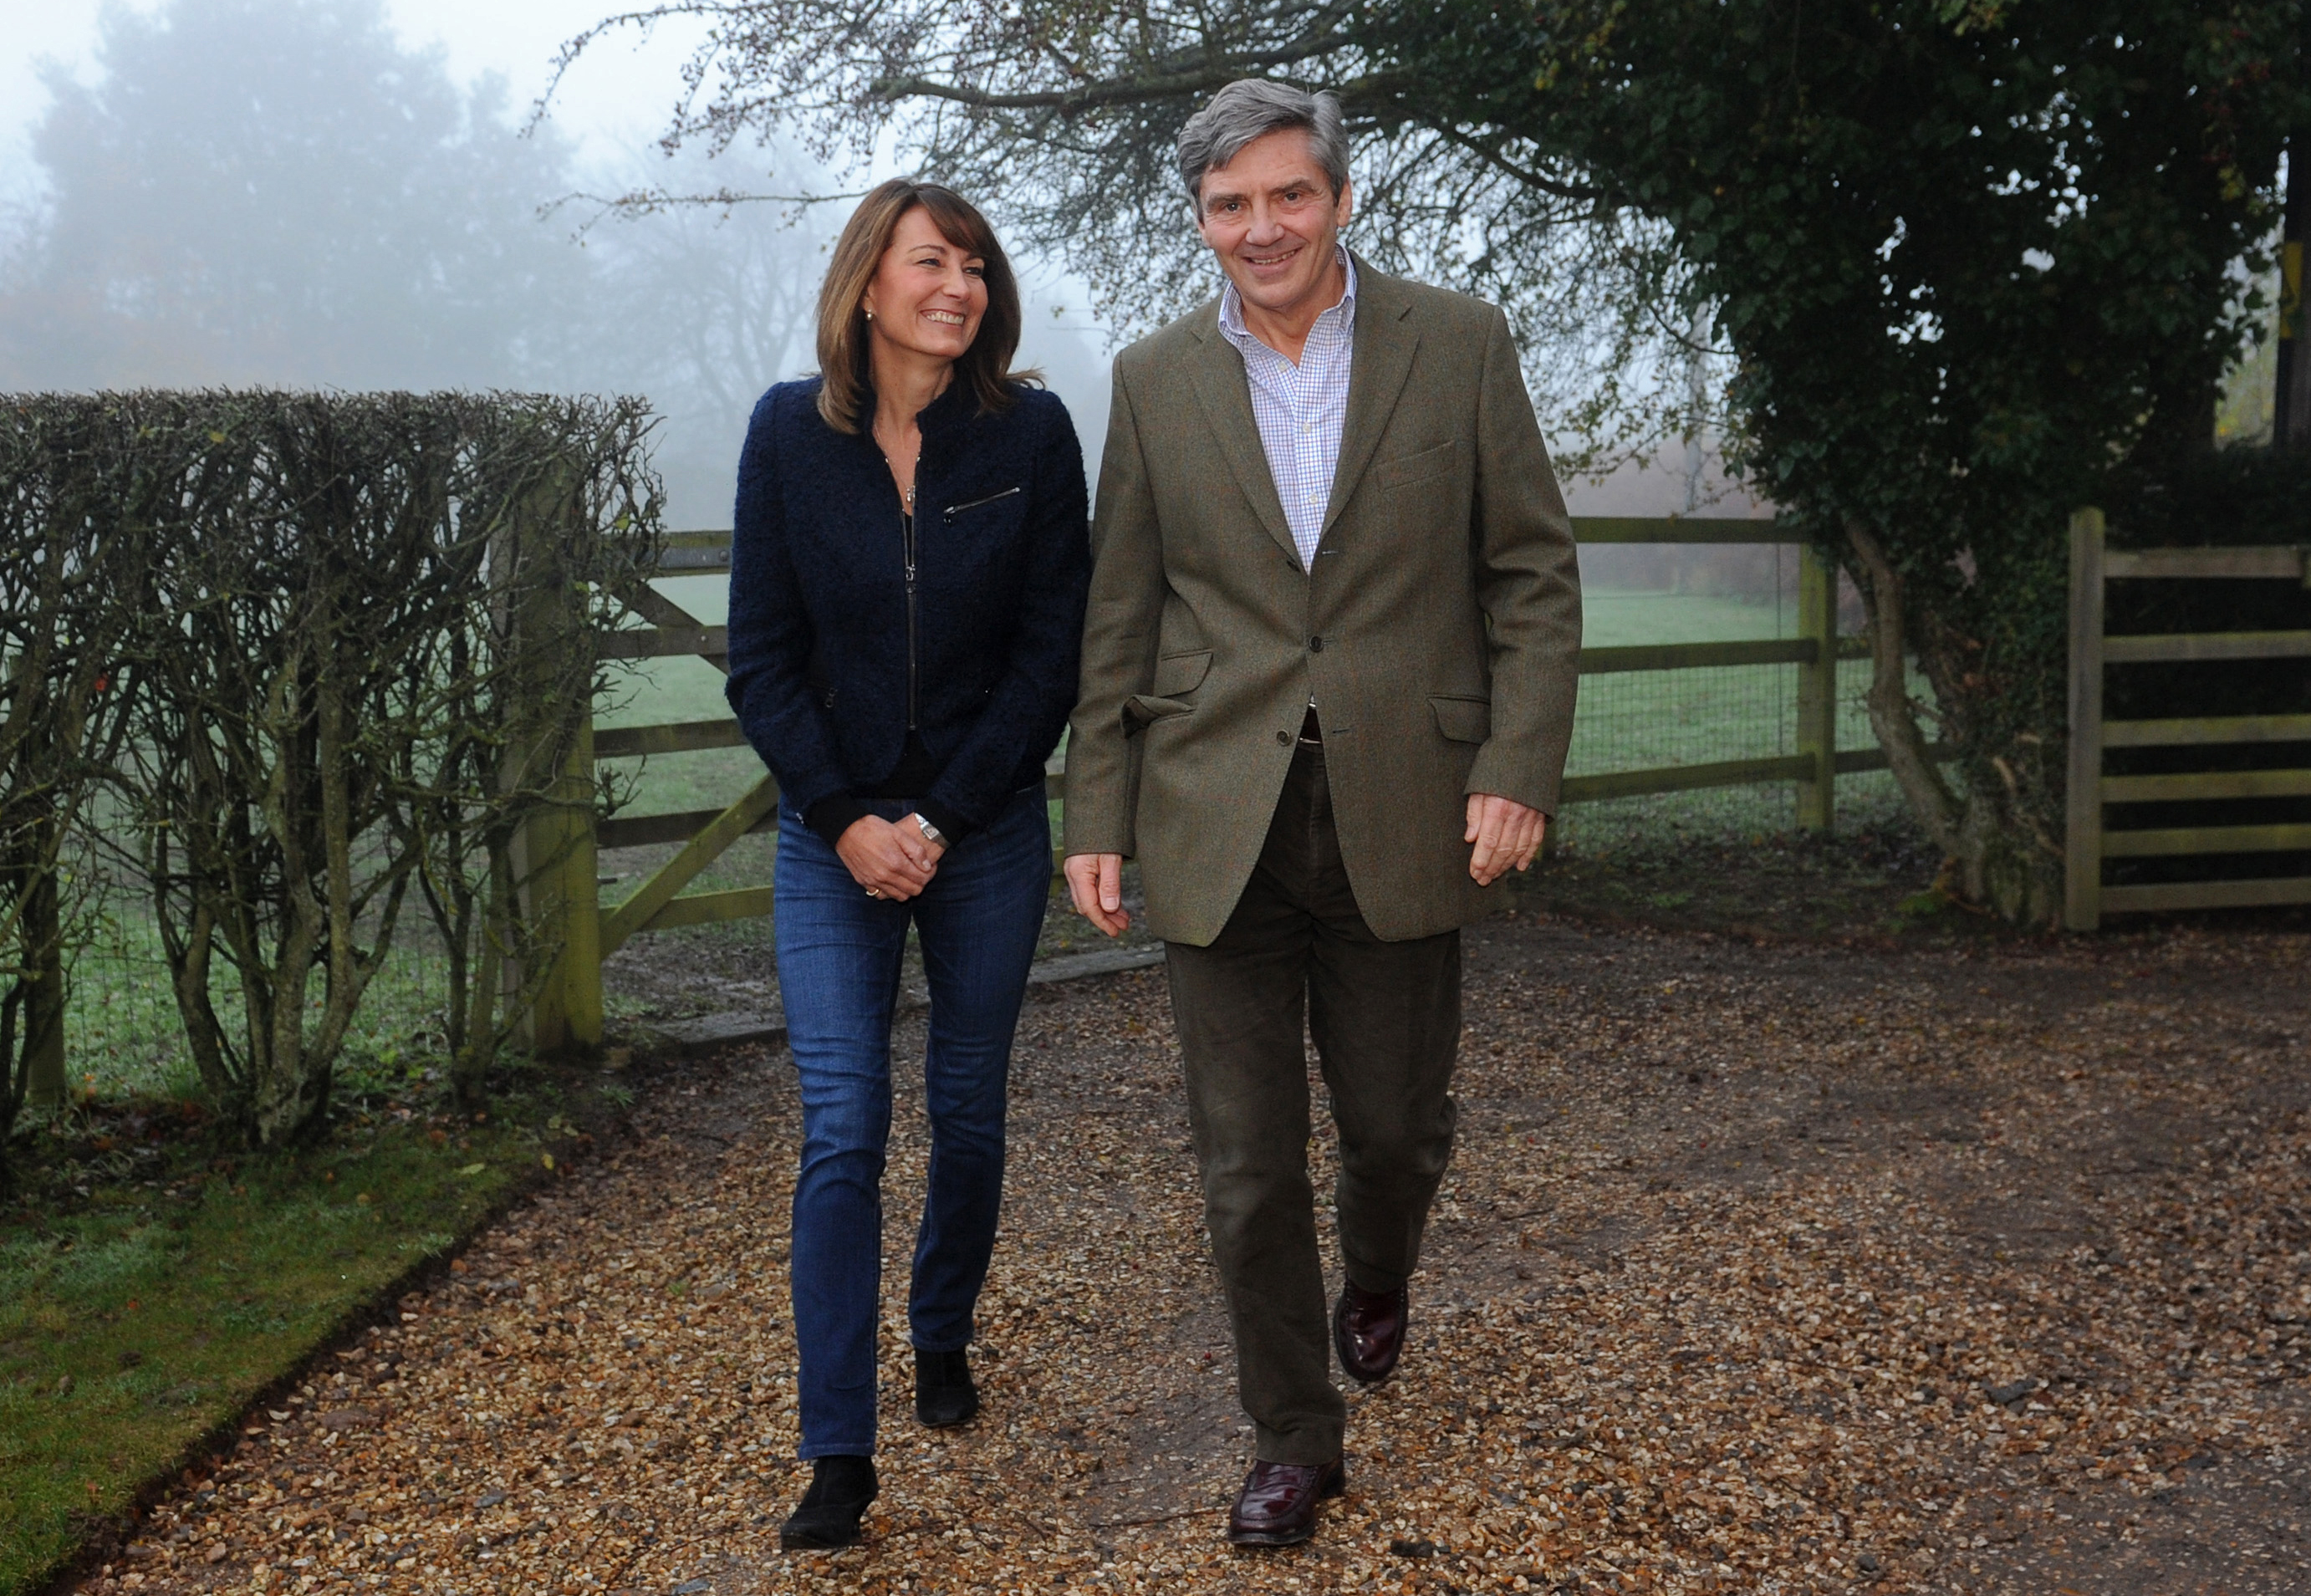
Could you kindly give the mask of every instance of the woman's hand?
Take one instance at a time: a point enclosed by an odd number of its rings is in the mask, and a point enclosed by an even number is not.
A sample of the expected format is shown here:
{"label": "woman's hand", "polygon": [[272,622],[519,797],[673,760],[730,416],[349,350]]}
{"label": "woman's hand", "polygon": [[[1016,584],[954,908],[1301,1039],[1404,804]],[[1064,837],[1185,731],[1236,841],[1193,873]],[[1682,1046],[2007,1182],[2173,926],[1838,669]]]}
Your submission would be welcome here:
{"label": "woman's hand", "polygon": [[936,872],[939,850],[925,841],[910,815],[894,824],[870,815],[851,823],[836,844],[837,852],[857,882],[870,894],[901,903],[920,894]]}

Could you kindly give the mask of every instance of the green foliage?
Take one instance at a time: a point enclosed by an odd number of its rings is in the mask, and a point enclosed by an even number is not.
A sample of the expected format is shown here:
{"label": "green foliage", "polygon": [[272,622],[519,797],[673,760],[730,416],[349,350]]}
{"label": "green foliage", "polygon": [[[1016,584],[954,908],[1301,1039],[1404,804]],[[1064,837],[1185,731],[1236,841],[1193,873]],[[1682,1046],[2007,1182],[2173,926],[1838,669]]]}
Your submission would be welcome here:
{"label": "green foliage", "polygon": [[1914,792],[1939,841],[1974,872],[1969,894],[2033,919],[2047,912],[2059,826],[2068,510],[2109,493],[2115,467],[2153,476],[2211,449],[2218,383],[2263,309],[2240,277],[2275,222],[2277,155],[2298,113],[2296,4],[2185,5],[2165,0],[2044,5],[1751,4],[1564,8],[1539,76],[1531,130],[1674,230],[1689,297],[1709,303],[1740,363],[1729,392],[1742,467],[1765,493],[1844,553],[1882,609],[1894,609],[1934,689],[1933,719],[1963,754],[1961,788]]}
{"label": "green foliage", "polygon": [[[2111,547],[2311,545],[2311,456],[2231,449],[2146,480],[2120,475],[2108,529]],[[2186,718],[2205,713],[2297,715],[2311,712],[2311,671],[2267,659],[2185,664],[2130,665],[2106,673],[2106,713],[2112,719]],[[2114,582],[2106,589],[2106,630],[2112,633],[2311,631],[2311,589],[2293,581],[2161,580]],[[2111,750],[2106,756],[2114,772],[2147,773],[2210,768],[2298,769],[2311,755],[2311,746],[2281,743],[2196,749]],[[2274,824],[2311,819],[2311,801],[2280,799],[2257,804],[2158,810],[2168,824]]]}
{"label": "green foliage", "polygon": [[2137,547],[2298,545],[2307,542],[2307,507],[2311,507],[2311,456],[2235,449],[2214,454],[2157,474],[2114,473],[2108,534],[2114,548]]}

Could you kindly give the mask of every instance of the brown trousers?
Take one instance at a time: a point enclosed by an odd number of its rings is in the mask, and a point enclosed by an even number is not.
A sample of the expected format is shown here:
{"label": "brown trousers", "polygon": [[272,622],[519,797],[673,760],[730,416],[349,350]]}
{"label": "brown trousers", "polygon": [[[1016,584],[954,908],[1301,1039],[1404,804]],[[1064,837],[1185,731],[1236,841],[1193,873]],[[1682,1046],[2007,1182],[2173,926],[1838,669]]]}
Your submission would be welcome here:
{"label": "brown trousers", "polygon": [[1304,1034],[1312,1034],[1341,1147],[1335,1201],[1345,1272],[1364,1289],[1392,1291],[1414,1272],[1428,1210],[1449,1159],[1456,1109],[1448,1092],[1461,1025],[1459,931],[1406,941],[1380,941],[1358,910],[1339,849],[1321,744],[1302,743],[1250,882],[1222,932],[1209,947],[1167,944],[1167,966],[1209,1232],[1235,1335],[1240,1400],[1256,1426],[1259,1459],[1303,1465],[1326,1463],[1342,1454],[1347,1404],[1332,1382],[1330,1318],[1307,1165],[1311,1116]]}

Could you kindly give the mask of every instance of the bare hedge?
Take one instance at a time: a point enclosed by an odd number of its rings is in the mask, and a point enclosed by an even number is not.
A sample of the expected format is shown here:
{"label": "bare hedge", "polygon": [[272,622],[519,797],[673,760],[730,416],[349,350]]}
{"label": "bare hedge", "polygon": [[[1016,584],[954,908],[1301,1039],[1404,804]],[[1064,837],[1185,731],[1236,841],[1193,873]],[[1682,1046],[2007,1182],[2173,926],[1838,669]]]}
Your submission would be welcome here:
{"label": "bare hedge", "polygon": [[[526,917],[513,835],[548,792],[598,681],[589,633],[611,621],[613,591],[654,564],[659,492],[646,455],[650,423],[641,401],[494,394],[356,395],[213,391],[0,398],[0,603],[11,603],[0,679],[13,717],[0,733],[0,905],[5,1014],[35,1007],[40,981],[73,919],[63,838],[100,787],[118,817],[92,840],[147,887],[191,1053],[206,1085],[260,1146],[308,1137],[321,1124],[346,1030],[407,912],[429,914],[449,954],[447,1042],[468,1095],[554,949]],[[29,1051],[20,1030],[0,1058],[20,1103]]]}

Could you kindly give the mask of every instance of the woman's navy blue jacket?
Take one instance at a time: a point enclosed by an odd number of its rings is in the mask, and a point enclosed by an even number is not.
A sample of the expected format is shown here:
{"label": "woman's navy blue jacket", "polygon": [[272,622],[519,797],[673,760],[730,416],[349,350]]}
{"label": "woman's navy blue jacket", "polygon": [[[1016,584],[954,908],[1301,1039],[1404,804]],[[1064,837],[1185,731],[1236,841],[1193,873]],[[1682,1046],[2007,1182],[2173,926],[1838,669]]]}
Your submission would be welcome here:
{"label": "woman's navy blue jacket", "polygon": [[916,598],[911,646],[901,498],[872,435],[837,432],[818,414],[816,378],[774,386],[755,406],[739,467],[729,594],[728,698],[746,737],[780,782],[784,799],[831,840],[865,809],[849,799],[883,786],[907,748],[911,677],[917,728],[937,773],[915,807],[955,842],[992,820],[1018,789],[1038,783],[1075,701],[1089,572],[1086,492],[1079,444],[1063,403],[1049,391],[1022,387],[1008,410],[981,415],[967,384],[955,382],[919,416],[922,449],[916,472]]}

